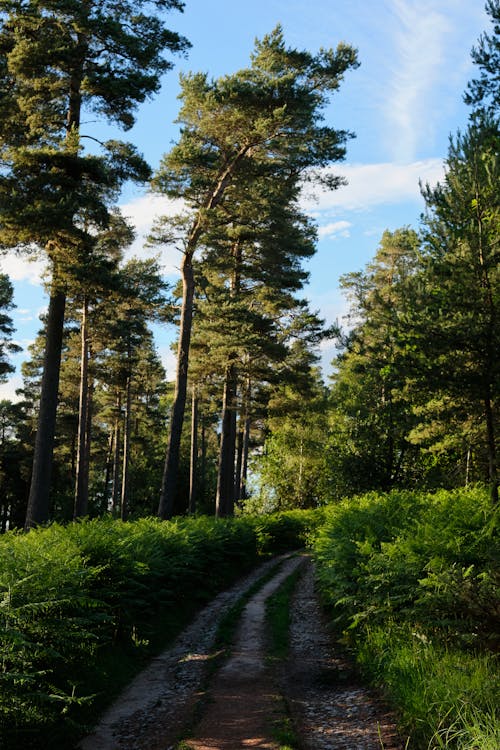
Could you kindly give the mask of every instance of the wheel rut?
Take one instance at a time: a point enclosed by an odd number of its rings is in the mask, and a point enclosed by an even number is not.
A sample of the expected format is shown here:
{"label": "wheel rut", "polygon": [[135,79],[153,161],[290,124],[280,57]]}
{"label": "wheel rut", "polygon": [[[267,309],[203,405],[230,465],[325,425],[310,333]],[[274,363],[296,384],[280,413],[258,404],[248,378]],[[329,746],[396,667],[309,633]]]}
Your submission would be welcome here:
{"label": "wheel rut", "polygon": [[[394,718],[373,694],[360,684],[349,664],[333,644],[314,589],[314,567],[309,556],[286,557],[275,575],[248,601],[242,613],[228,660],[213,676],[206,691],[207,667],[214,655],[214,641],[219,619],[274,563],[267,563],[205,608],[169,650],[153,661],[151,667],[140,675],[108,711],[92,734],[80,743],[79,750],[242,750],[246,748],[280,750],[274,729],[285,721],[293,726],[295,737],[292,747],[298,750],[392,750],[402,750],[405,746],[396,733]],[[266,661],[266,601],[299,566],[303,569],[291,606],[290,656],[278,669]]]}

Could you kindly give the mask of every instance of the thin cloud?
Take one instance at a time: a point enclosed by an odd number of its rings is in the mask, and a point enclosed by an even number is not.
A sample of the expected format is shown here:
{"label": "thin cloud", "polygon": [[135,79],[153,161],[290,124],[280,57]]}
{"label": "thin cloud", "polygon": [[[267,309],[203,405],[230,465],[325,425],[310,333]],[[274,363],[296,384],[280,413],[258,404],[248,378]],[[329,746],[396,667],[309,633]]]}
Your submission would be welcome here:
{"label": "thin cloud", "polygon": [[368,164],[345,164],[330,171],[341,174],[347,178],[348,184],[337,190],[317,192],[314,196],[304,195],[302,202],[304,209],[320,220],[323,212],[356,211],[369,210],[377,206],[412,201],[419,204],[422,200],[419,185],[419,181],[433,185],[444,177],[444,162],[440,159],[428,159],[405,164],[388,163]]}
{"label": "thin cloud", "polygon": [[120,206],[120,210],[125,218],[129,219],[136,231],[136,238],[126,252],[126,257],[150,257],[158,254],[165,274],[179,276],[180,252],[172,246],[152,247],[147,245],[147,240],[156,219],[161,216],[175,216],[182,212],[184,205],[182,201],[169,199],[154,195],[148,194]]}
{"label": "thin cloud", "polygon": [[318,230],[318,236],[321,238],[335,238],[336,236],[340,236],[346,238],[350,236],[349,230],[352,225],[350,221],[340,220],[324,225],[320,226]]}
{"label": "thin cloud", "polygon": [[392,0],[392,7],[395,18],[395,64],[392,71],[392,79],[388,88],[387,105],[387,118],[391,124],[392,151],[397,161],[411,161],[415,157],[423,133],[428,126],[429,104],[435,99],[434,91],[442,75],[448,36],[452,29],[450,22],[446,16],[435,7],[435,1],[424,2],[412,0]]}

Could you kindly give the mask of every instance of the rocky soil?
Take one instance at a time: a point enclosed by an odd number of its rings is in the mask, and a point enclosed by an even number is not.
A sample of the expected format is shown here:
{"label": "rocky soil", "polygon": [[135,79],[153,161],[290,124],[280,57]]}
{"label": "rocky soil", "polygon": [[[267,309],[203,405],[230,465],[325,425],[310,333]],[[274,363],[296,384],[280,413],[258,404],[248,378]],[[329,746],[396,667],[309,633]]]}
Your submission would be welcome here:
{"label": "rocky soil", "polygon": [[[245,748],[279,749],[273,728],[289,717],[302,750],[402,750],[404,743],[397,736],[393,719],[374,694],[360,684],[351,667],[332,642],[315,594],[313,565],[307,556],[287,558],[276,574],[248,603],[242,615],[229,660],[222,666],[206,686],[207,667],[214,656],[214,640],[219,619],[274,563],[267,563],[209,604],[169,649],[154,660],[149,668],[140,674],[102,718],[94,732],[79,744],[80,750],[175,750],[180,737],[185,736],[183,747],[195,750],[239,750]],[[299,565],[304,569],[293,600],[290,657],[280,670],[271,670],[265,658],[265,601]]]}

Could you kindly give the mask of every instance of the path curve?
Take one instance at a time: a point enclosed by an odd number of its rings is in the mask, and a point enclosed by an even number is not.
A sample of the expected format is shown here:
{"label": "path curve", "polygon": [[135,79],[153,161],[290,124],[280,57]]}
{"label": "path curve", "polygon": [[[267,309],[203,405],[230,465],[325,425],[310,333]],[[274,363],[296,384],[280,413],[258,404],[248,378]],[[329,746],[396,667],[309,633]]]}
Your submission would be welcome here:
{"label": "path curve", "polygon": [[153,660],[150,665],[137,676],[103,715],[92,733],[80,741],[77,750],[170,750],[175,747],[176,739],[190,720],[194,708],[200,697],[201,685],[204,679],[210,659],[214,657],[213,646],[218,624],[221,618],[252,585],[276,565],[277,559],[262,564],[228,590],[220,594],[199,612],[193,621],[178,637],[171,646]]}

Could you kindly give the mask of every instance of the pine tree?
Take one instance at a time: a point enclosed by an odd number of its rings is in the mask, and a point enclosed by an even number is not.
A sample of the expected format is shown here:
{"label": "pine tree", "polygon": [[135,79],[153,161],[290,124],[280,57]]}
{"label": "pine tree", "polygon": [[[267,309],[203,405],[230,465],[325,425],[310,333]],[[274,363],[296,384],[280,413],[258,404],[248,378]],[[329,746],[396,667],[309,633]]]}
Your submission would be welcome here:
{"label": "pine tree", "polygon": [[[336,51],[323,49],[317,56],[286,48],[280,27],[257,43],[250,68],[214,81],[201,74],[182,77],[182,104],[179,118],[182,128],[180,141],[164,159],[154,179],[154,188],[162,194],[183,198],[190,210],[181,241],[183,253],[182,268],[183,298],[179,337],[176,384],[170,434],[159,511],[160,517],[169,517],[172,513],[182,427],[186,400],[189,355],[195,286],[193,259],[195,252],[205,241],[213,218],[219,219],[227,196],[240,177],[244,180],[259,165],[265,165],[269,180],[299,179],[306,173],[312,177],[312,168],[325,166],[343,157],[345,152],[344,144],[350,134],[322,125],[323,112],[330,94],[338,88],[345,72],[357,64],[355,51],[347,45],[339,45]],[[158,240],[172,240],[172,225],[164,227],[159,229],[156,236]],[[332,189],[341,182],[338,178],[324,177]]]}
{"label": "pine tree", "polygon": [[12,341],[12,335],[14,331],[13,322],[9,312],[14,306],[13,299],[13,287],[7,275],[0,273],[0,382],[4,381],[9,373],[13,372],[14,368],[9,361],[9,354],[13,354],[22,351],[20,347]]}
{"label": "pine tree", "polygon": [[0,239],[4,245],[29,247],[35,243],[46,250],[52,269],[45,360],[30,498],[26,522],[27,528],[47,520],[49,511],[49,493],[67,279],[79,257],[91,262],[96,231],[106,227],[109,220],[108,206],[125,178],[145,180],[149,169],[130,144],[113,141],[103,144],[103,154],[99,156],[83,153],[83,145],[91,135],[82,128],[84,113],[95,112],[126,129],[132,126],[136,105],[158,90],[161,74],[172,65],[164,56],[165,51],[181,51],[186,48],[187,41],[165,28],[162,11],[183,8],[177,0],[91,0],[54,2],[3,0],[0,4],[0,77],[6,94],[0,106],[0,146],[3,169],[0,179]]}

